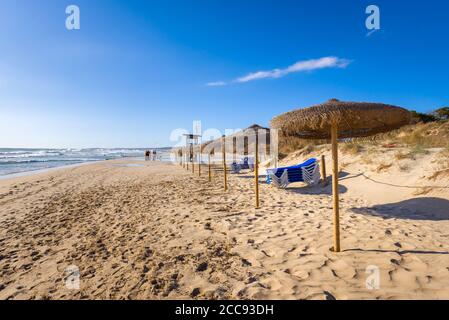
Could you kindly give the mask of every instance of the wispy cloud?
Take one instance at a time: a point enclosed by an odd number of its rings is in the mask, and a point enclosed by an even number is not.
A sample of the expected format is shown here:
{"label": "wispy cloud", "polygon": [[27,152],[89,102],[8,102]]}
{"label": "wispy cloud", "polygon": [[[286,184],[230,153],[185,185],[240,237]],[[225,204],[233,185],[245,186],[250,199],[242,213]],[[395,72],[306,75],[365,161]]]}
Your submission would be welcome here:
{"label": "wispy cloud", "polygon": [[206,84],[206,86],[213,87],[223,86],[226,85],[226,82],[222,81],[217,81],[215,82],[210,82]]}
{"label": "wispy cloud", "polygon": [[[337,57],[329,56],[331,57],[323,57],[323,58],[299,61],[292,65],[286,68],[282,69],[278,68],[266,71],[258,71],[250,73],[244,76],[238,78],[230,82],[231,83],[244,83],[256,80],[267,79],[272,78],[270,79],[280,78],[292,73],[311,71],[322,69],[331,68],[345,68],[352,62],[346,59],[342,59]],[[211,82],[206,85],[208,86],[223,86],[229,84],[229,83],[223,81],[216,82]]]}
{"label": "wispy cloud", "polygon": [[324,58],[308,60],[304,61],[300,61],[284,69],[275,69],[267,71],[258,71],[241,77],[236,80],[238,82],[247,82],[255,80],[270,78],[280,78],[285,76],[291,73],[310,71],[327,68],[343,68],[347,67],[350,62],[348,60],[335,57],[324,57]]}

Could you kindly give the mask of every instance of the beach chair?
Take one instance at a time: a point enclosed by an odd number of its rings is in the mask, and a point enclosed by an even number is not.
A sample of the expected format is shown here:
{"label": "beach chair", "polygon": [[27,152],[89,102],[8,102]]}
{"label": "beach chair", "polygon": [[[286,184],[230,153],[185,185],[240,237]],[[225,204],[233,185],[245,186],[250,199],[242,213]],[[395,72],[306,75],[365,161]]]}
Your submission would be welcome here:
{"label": "beach chair", "polygon": [[249,162],[249,158],[247,157],[246,156],[243,160],[241,165],[241,169],[250,169]]}
{"label": "beach chair", "polygon": [[239,164],[235,162],[231,164],[231,173],[235,174],[239,174],[241,169],[242,169],[240,164]]}
{"label": "beach chair", "polygon": [[247,169],[254,170],[254,157],[245,157],[240,165],[241,167],[241,169]]}
{"label": "beach chair", "polygon": [[319,183],[321,176],[319,166],[317,160],[313,158],[308,160],[302,164],[295,166],[273,169],[267,169],[267,183],[275,186],[279,188],[286,188],[290,183],[299,182],[304,182],[309,185],[315,185]]}
{"label": "beach chair", "polygon": [[240,164],[235,162],[231,165],[231,172],[236,174],[240,173],[241,170],[249,169],[253,169],[255,165],[251,164],[250,163],[251,159],[247,157],[245,157]]}

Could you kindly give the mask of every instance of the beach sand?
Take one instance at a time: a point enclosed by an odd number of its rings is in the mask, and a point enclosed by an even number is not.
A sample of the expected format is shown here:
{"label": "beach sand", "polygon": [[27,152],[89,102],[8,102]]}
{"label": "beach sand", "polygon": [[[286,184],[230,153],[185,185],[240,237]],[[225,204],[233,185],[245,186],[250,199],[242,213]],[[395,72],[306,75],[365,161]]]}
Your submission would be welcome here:
{"label": "beach sand", "polygon": [[[286,190],[278,190],[261,182],[261,209],[254,209],[253,180],[251,173],[229,174],[229,192],[223,192],[221,176],[214,172],[214,183],[208,183],[204,166],[201,179],[177,165],[125,160],[114,160],[0,181],[0,299],[333,299],[449,299],[449,218],[447,189],[439,189],[437,195],[428,194],[412,196],[412,190],[376,183],[358,174],[355,168],[341,180],[341,217],[342,253],[335,254],[329,250],[332,245],[332,202],[330,186],[309,188],[298,184]],[[80,291],[66,287],[66,269],[74,265],[80,270]],[[376,273],[378,269],[379,281],[368,282]],[[387,182],[398,182],[390,176],[385,175]],[[143,166],[120,166],[129,163],[143,164]],[[350,169],[343,156],[342,163]]]}

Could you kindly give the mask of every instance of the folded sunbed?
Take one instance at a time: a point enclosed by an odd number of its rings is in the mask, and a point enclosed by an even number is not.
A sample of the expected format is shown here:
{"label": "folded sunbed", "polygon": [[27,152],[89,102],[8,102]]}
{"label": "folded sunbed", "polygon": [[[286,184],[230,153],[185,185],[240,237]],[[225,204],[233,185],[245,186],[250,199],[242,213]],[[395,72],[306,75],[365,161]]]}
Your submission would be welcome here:
{"label": "folded sunbed", "polygon": [[286,188],[290,183],[299,182],[304,182],[310,185],[315,185],[319,182],[321,177],[320,172],[319,165],[316,159],[312,158],[301,164],[296,166],[272,169],[267,169],[267,183],[275,186],[279,188]]}

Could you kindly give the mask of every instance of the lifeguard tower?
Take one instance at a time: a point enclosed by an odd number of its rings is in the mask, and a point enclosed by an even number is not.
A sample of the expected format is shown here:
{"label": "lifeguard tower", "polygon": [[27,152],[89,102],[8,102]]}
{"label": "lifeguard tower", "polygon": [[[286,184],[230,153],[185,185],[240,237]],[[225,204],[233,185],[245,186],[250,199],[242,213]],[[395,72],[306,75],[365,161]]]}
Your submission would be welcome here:
{"label": "lifeguard tower", "polygon": [[194,174],[195,170],[195,160],[197,160],[197,158],[195,152],[195,145],[196,147],[199,143],[199,139],[201,138],[201,135],[193,134],[184,134],[186,141],[186,145],[187,157],[186,162],[189,163],[189,161],[192,165],[192,171]]}

